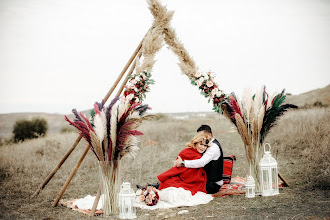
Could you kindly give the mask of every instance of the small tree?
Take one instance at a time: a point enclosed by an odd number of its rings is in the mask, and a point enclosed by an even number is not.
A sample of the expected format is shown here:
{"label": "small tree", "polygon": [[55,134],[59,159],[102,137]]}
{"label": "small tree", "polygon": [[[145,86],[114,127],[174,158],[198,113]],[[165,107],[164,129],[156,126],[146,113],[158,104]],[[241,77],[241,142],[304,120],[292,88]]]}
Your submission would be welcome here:
{"label": "small tree", "polygon": [[26,139],[31,139],[46,135],[46,133],[48,129],[48,124],[46,120],[42,118],[33,118],[32,120],[28,120],[24,119],[16,121],[13,128],[14,140],[16,142],[20,141],[24,141]]}

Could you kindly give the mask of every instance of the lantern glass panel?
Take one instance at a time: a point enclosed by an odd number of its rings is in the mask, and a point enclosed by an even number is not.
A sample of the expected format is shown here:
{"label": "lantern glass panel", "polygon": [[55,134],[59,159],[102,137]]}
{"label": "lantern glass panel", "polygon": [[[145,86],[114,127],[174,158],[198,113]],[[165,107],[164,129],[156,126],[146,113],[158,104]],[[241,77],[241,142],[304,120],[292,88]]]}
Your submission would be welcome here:
{"label": "lantern glass panel", "polygon": [[277,171],[276,167],[274,168],[272,168],[272,188],[273,190],[276,189],[276,185],[278,184],[277,181]]}
{"label": "lantern glass panel", "polygon": [[263,184],[262,182],[263,186],[264,191],[265,190],[269,190],[269,174],[268,170],[264,170],[262,171],[263,179]]}

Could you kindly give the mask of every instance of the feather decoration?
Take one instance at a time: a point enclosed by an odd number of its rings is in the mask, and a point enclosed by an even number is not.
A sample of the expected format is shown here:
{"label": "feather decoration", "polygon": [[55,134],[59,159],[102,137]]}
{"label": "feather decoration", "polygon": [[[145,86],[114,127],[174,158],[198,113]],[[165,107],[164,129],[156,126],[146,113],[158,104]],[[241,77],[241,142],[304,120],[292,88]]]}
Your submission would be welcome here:
{"label": "feather decoration", "polygon": [[138,111],[140,116],[145,115],[143,114],[147,113],[145,112],[151,108],[146,104],[147,105],[141,105],[135,108],[136,111]]}
{"label": "feather decoration", "polygon": [[257,125],[258,129],[257,128],[258,133],[259,133],[262,127],[264,117],[265,113],[265,105],[262,105],[260,108],[257,120],[258,126]]}
{"label": "feather decoration", "polygon": [[101,103],[95,102],[95,104],[99,107],[97,108],[101,111],[104,107],[104,103],[105,105],[104,99],[102,99]]}
{"label": "feather decoration", "polygon": [[253,101],[253,107],[254,113],[253,117],[257,119],[258,117],[259,111],[263,103],[263,99],[262,96],[263,98],[264,88],[266,86],[262,86],[257,92]]}
{"label": "feather decoration", "polygon": [[[94,102],[94,107],[95,115],[100,114],[100,110],[97,104],[95,103]],[[94,117],[95,117],[95,116],[94,115]]]}
{"label": "feather decoration", "polygon": [[232,115],[236,114],[235,113],[231,106],[230,105],[230,100],[229,102],[227,98],[226,98],[221,105],[221,108],[225,117],[227,117],[236,127],[236,121],[234,117],[233,119]]}
{"label": "feather decoration", "polygon": [[95,133],[100,142],[102,142],[105,136],[106,132],[106,124],[105,117],[102,117],[101,114],[103,113],[104,115],[104,112],[101,112],[100,114],[96,114],[94,118],[94,127]]}
{"label": "feather decoration", "polygon": [[273,101],[277,95],[278,92],[274,92],[271,96],[268,97],[267,103],[266,110],[270,108],[272,105]]}
{"label": "feather decoration", "polygon": [[242,112],[244,109],[245,114],[243,115],[246,115],[246,123],[249,124],[250,122],[250,114],[252,102],[252,94],[251,89],[247,88],[245,88],[243,93],[242,100],[242,110],[243,108]]}
{"label": "feather decoration", "polygon": [[235,113],[235,119],[237,124],[237,128],[239,133],[240,134],[246,148],[247,148],[246,150],[248,161],[250,162],[252,158],[252,153],[250,149],[251,149],[251,140],[249,136],[245,125],[243,121],[243,120],[238,113]]}
{"label": "feather decoration", "polygon": [[86,116],[84,115],[80,112],[80,115],[84,120],[86,124],[90,130],[94,131],[93,127],[92,126]]}
{"label": "feather decoration", "polygon": [[[106,107],[106,123],[107,135],[107,139],[108,143],[107,146],[109,152],[111,152],[112,148],[112,144],[110,136],[111,125],[110,121],[111,117],[111,111],[116,102],[119,100],[119,96],[116,96],[111,102],[108,107],[107,109]],[[108,157],[110,161],[111,158],[112,157]]]}
{"label": "feather decoration", "polygon": [[67,117],[68,116],[65,116],[65,120],[69,122],[69,124],[75,127],[79,130],[79,134],[81,134],[88,143],[91,144],[91,141],[89,133],[89,129],[84,122],[79,121],[75,122],[70,121]]}
{"label": "feather decoration", "polygon": [[262,143],[265,137],[271,128],[275,125],[275,121],[289,109],[292,108],[297,108],[297,106],[290,104],[284,104],[286,105],[278,106],[274,106],[274,105],[270,108],[266,110],[264,118],[262,127],[260,131],[260,143]]}
{"label": "feather decoration", "polygon": [[73,120],[78,121],[83,121],[83,120],[80,116],[76,109],[72,109],[72,111],[76,118]]}
{"label": "feather decoration", "polygon": [[91,142],[94,150],[99,161],[104,161],[105,157],[104,156],[100,142],[94,132],[90,131]]}
{"label": "feather decoration", "polygon": [[[235,96],[231,95],[230,98],[230,103],[232,108],[234,112],[240,115],[243,120],[243,117],[239,106],[235,98]],[[235,114],[233,114],[232,117],[235,118]]]}

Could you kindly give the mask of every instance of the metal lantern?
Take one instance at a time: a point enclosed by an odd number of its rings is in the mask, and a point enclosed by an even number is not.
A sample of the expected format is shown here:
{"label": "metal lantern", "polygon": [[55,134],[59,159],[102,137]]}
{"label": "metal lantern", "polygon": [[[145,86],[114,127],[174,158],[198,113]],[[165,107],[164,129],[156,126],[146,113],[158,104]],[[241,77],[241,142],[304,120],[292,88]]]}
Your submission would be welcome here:
{"label": "metal lantern", "polygon": [[133,189],[131,187],[129,182],[126,182],[122,183],[119,194],[119,207],[120,211],[119,218],[122,219],[132,219],[136,218],[135,198],[135,193]]}
{"label": "metal lantern", "polygon": [[[278,183],[278,172],[277,165],[278,165],[276,161],[272,156],[270,151],[271,147],[267,142],[264,146],[264,154],[259,164],[260,172],[261,196],[270,196],[279,194]],[[268,151],[266,151],[266,145],[270,146]]]}
{"label": "metal lantern", "polygon": [[250,174],[250,177],[249,175],[245,184],[246,190],[246,197],[249,198],[254,198],[255,196],[255,183],[254,179]]}

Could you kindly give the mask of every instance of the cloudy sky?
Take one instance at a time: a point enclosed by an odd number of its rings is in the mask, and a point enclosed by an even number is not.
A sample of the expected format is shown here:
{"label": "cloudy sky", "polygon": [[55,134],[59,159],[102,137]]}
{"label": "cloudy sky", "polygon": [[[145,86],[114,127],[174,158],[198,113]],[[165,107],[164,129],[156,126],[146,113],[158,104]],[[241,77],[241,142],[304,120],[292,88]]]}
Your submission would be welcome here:
{"label": "cloudy sky", "polygon": [[[25,112],[42,112],[68,114],[74,107],[80,111],[90,109],[95,101],[101,101],[114,82],[129,58],[151,25],[153,18],[149,12],[147,2],[143,0],[123,0],[119,1],[99,0],[0,0],[0,113]],[[172,23],[180,39],[201,70],[216,72],[216,82],[225,93],[233,92],[241,94],[244,88],[257,89],[265,84],[268,92],[281,91],[284,87],[288,93],[298,94],[327,86],[330,82],[330,2],[322,0],[168,0],[162,0],[168,9],[175,11]],[[178,112],[211,111],[212,107],[199,93],[198,89],[191,85],[187,77],[181,74],[176,56],[164,46],[157,56],[157,60],[152,73],[156,84],[152,86],[145,102],[151,105],[153,112]]]}

